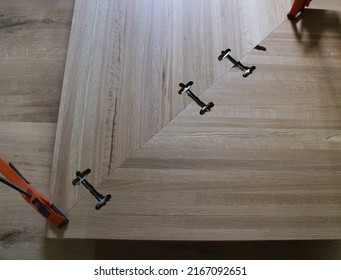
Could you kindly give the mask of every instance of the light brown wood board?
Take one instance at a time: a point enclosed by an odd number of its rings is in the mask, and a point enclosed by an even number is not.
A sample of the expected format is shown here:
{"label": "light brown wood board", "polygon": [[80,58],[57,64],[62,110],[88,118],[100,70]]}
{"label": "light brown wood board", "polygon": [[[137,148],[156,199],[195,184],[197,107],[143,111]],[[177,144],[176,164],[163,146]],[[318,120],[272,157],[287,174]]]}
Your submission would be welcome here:
{"label": "light brown wood board", "polygon": [[[0,135],[1,153],[8,160],[13,161],[38,189],[48,195],[49,180],[53,143],[55,136],[55,123],[57,118],[67,45],[74,0],[37,1],[33,0],[1,0],[0,5],[0,58],[3,64],[0,83],[2,87],[0,102],[2,108],[0,117],[1,121]],[[101,248],[95,255],[92,248],[98,246],[93,242],[77,242],[73,240],[66,242],[45,242],[44,237],[44,220],[23,201],[20,196],[8,189],[1,188],[0,199],[2,207],[0,229],[0,259],[21,258],[25,259],[48,258],[87,258],[100,257]],[[252,18],[252,25],[247,25],[248,31],[246,36],[260,40],[274,28],[283,19],[288,7],[287,2],[275,3],[271,0],[249,1],[243,3],[238,13],[245,13],[245,18]],[[121,255],[120,250],[116,250],[117,256]],[[272,11],[268,17],[268,10]]]}
{"label": "light brown wood board", "polygon": [[[1,208],[0,241],[0,259],[45,259],[65,259],[98,258],[149,259],[164,258],[168,259],[219,258],[225,259],[230,258],[256,259],[263,258],[328,259],[340,259],[340,241],[288,242],[211,242],[207,243],[187,242],[148,242],[96,241],[92,242],[88,240],[78,241],[74,239],[59,240],[44,240],[43,219],[26,204],[22,204],[21,198],[11,192],[1,188],[0,196]],[[7,104],[6,110],[12,109],[13,117],[3,114],[1,120],[10,121],[12,126],[8,134],[8,124],[2,124],[0,137],[1,142],[6,141],[4,157],[14,161],[31,181],[46,194],[48,189],[52,151],[55,129],[43,123],[46,119],[56,120],[57,115],[55,110],[46,110],[43,116],[39,116],[37,103],[35,107],[36,114],[22,118],[18,113],[15,102]],[[9,39],[19,45],[27,44],[33,54],[49,46],[55,45],[54,52],[46,51],[46,58],[58,52],[61,56],[56,60],[48,60],[47,63],[53,65],[65,60],[63,56],[66,50],[69,27],[66,23],[58,28],[53,28],[53,24],[46,24],[48,32],[42,32],[41,25],[37,24],[28,25],[14,25],[19,21],[25,16],[34,21],[44,18],[54,18],[57,14],[61,20],[68,24],[73,7],[71,0],[39,1],[15,0],[7,1],[0,1],[2,34],[7,33]],[[46,79],[49,71],[40,71],[36,72],[32,70],[27,72],[35,82],[27,83],[23,75],[17,75],[15,79],[3,79],[2,87],[11,82],[13,86],[7,86],[5,90],[1,90],[1,103],[4,93],[10,93],[14,86],[24,89],[28,93],[31,87],[35,88],[39,83],[50,85],[58,95],[60,85],[52,80]],[[15,67],[15,71],[19,72],[28,63],[35,60],[45,62],[38,57],[33,56],[28,60],[22,57],[20,52],[13,53],[12,60],[17,55]],[[316,1],[311,2],[310,8],[337,9],[340,0],[330,0],[322,2]],[[7,39],[0,39],[0,49],[7,51],[12,46],[7,43]],[[32,150],[32,145],[38,146],[37,150],[43,149],[46,156],[35,157],[36,152]],[[16,117],[20,117],[22,121],[39,120],[40,124],[14,122]],[[16,207],[7,207],[8,199],[11,194],[13,201],[17,201]],[[43,108],[48,107],[52,100],[46,99],[38,105]],[[13,16],[14,26],[8,26],[8,19]],[[54,79],[61,79],[63,74],[59,70]],[[4,67],[4,76],[10,69]],[[12,141],[23,137],[25,141]],[[26,28],[28,32],[16,32]],[[281,9],[279,5],[271,7]],[[40,98],[44,98],[43,90]],[[25,220],[21,214],[25,212]],[[31,40],[34,36],[34,46]],[[281,13],[272,11],[271,14]],[[55,72],[57,68],[51,67]],[[33,154],[27,152],[31,149]],[[12,139],[10,134],[15,135]],[[21,92],[17,91],[16,96]]]}
{"label": "light brown wood board", "polygon": [[[97,167],[93,163],[95,157],[91,158],[86,155],[94,152],[102,169],[89,178],[104,193],[112,193],[113,200],[101,211],[94,211],[94,199],[88,195],[83,197],[69,212],[71,223],[61,236],[68,237],[115,239],[136,239],[207,240],[308,239],[339,238],[341,233],[340,220],[341,144],[340,115],[340,36],[339,13],[320,10],[313,10],[306,13],[299,24],[293,25],[287,21],[261,43],[268,49],[263,53],[254,51],[243,59],[244,64],[257,65],[257,71],[245,80],[238,69],[232,69],[208,89],[202,97],[207,102],[213,100],[216,104],[212,112],[204,116],[198,115],[198,105],[192,104],[136,151],[107,176],[103,162],[105,155],[96,153],[109,153],[99,141],[86,145],[84,156],[79,148],[76,156],[79,160],[74,168],[85,168],[84,164]],[[79,135],[81,131],[77,128],[72,131]],[[175,90],[173,98],[179,98]],[[89,139],[85,133],[84,142]],[[88,134],[95,133],[89,129]],[[50,231],[49,236],[56,235]]]}
{"label": "light brown wood board", "polygon": [[[174,1],[120,1],[80,1],[76,3],[65,75],[57,133],[55,153],[51,180],[53,199],[59,203],[63,209],[68,210],[79,201],[83,192],[76,188],[70,188],[69,183],[75,175],[75,169],[92,168],[92,182],[97,185],[103,178],[107,176],[144,144],[192,101],[187,97],[173,94],[179,90],[178,83],[192,80],[196,82],[195,93],[199,95],[232,66],[227,62],[217,64],[217,57],[223,49],[232,48],[237,59],[247,50],[251,39],[256,40],[260,36],[243,36],[249,31],[251,23],[248,16],[250,7],[243,5],[244,1],[184,1],[180,0]],[[273,27],[278,25],[279,17],[271,23]],[[257,24],[264,24],[264,19]]]}
{"label": "light brown wood board", "polygon": [[[208,90],[205,96],[213,96],[220,101],[212,113],[204,117],[196,116],[198,109],[193,105],[188,108],[118,168],[101,184],[100,189],[115,190],[113,202],[105,209],[95,215],[102,218],[104,224],[113,223],[92,235],[85,229],[77,231],[77,223],[81,223],[81,214],[93,201],[86,196],[69,214],[77,213],[76,232],[80,237],[154,239],[206,239],[241,238],[240,229],[214,231],[215,224],[223,225],[221,220],[240,207],[239,215],[231,215],[232,223],[243,227],[243,219],[251,220],[251,232],[243,238],[321,238],[336,237],[335,232],[326,231],[323,227],[314,234],[308,225],[300,231],[292,225],[301,223],[316,205],[310,205],[321,193],[311,197],[303,195],[309,186],[319,189],[321,183],[330,187],[325,191],[336,199],[326,204],[328,210],[337,208],[337,184],[340,174],[332,168],[318,172],[312,172],[315,165],[310,163],[314,158],[323,165],[339,165],[338,143],[338,104],[323,103],[320,95],[323,90],[332,90],[326,84],[334,85],[325,79],[325,69],[319,67],[323,58],[317,55],[320,46],[314,46],[309,37],[301,42],[295,37],[292,27],[287,22],[285,31],[278,30],[264,42],[275,45],[264,55],[252,55],[250,59],[265,65],[263,70],[247,79],[241,78],[239,72],[231,71]],[[337,35],[330,39],[323,32],[319,41],[328,45],[329,56],[338,47],[338,26],[332,23],[329,31]],[[296,94],[298,90],[302,91],[311,84],[310,75],[318,79],[319,87],[308,104],[305,98]],[[323,129],[324,119],[320,125],[310,124],[310,118],[324,116],[326,108],[333,119],[332,123]],[[324,16],[322,11],[320,15],[321,34],[329,23],[326,18],[338,19],[338,14]],[[312,33],[308,19],[303,20],[303,35]],[[288,224],[293,233],[282,234],[282,230],[277,230],[283,223]],[[281,89],[269,95],[269,90],[282,81]],[[309,203],[302,215],[298,215],[299,205]],[[164,232],[156,229],[167,216]],[[212,233],[204,234],[207,224],[213,223]],[[307,44],[315,50],[313,58],[306,49]],[[323,222],[323,218],[317,216],[308,223],[318,225],[314,219]],[[195,227],[203,220],[204,233]],[[308,74],[294,71],[300,65]],[[290,67],[290,54],[297,62]],[[300,102],[290,107],[288,103],[296,99]],[[145,217],[145,229],[141,229],[144,223],[135,223]],[[278,217],[265,214],[277,210]],[[178,224],[171,231],[167,223]],[[99,221],[93,217],[84,216],[84,222],[89,219]],[[330,183],[326,182],[325,173],[330,175]],[[330,141],[319,142],[320,137],[325,137]],[[240,106],[248,100],[252,100],[246,107]],[[282,96],[281,93],[291,90],[291,94]],[[331,79],[336,81],[336,101],[338,101],[337,89],[337,79]],[[257,214],[256,209],[260,211],[256,219],[250,214]],[[337,57],[331,61],[338,67]],[[82,161],[86,163],[87,155],[82,155]],[[284,37],[279,43],[275,36]],[[283,42],[290,44],[287,48],[283,48]],[[280,189],[284,194],[274,195]],[[183,229],[180,225],[186,225],[190,229]],[[321,129],[316,135],[316,126]],[[65,236],[72,231],[66,229]],[[157,201],[160,196],[166,200]],[[294,165],[299,158],[303,160]],[[322,150],[315,153],[310,150]],[[294,77],[301,89],[294,82]],[[268,67],[274,64],[277,68]],[[281,81],[280,76],[286,76]]]}

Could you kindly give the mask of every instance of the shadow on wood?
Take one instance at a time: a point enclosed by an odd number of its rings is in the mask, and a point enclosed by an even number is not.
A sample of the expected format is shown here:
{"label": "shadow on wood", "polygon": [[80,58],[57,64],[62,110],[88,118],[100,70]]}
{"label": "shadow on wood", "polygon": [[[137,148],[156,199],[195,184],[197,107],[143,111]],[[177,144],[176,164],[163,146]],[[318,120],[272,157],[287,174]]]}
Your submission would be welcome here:
{"label": "shadow on wood", "polygon": [[172,260],[185,259],[193,259],[197,260],[204,259],[216,260],[223,259],[250,260],[256,260],[273,259],[280,260],[305,259],[312,260],[316,259],[331,260],[341,259],[341,240],[311,241],[283,241],[245,242],[182,242],[128,241],[114,241],[104,240],[100,241],[90,240],[81,240],[73,239],[67,240],[49,239],[45,241],[44,255],[46,259],[98,259],[143,260],[166,259]]}
{"label": "shadow on wood", "polygon": [[292,21],[292,26],[298,41],[302,43],[304,47],[306,52],[308,53],[314,50],[319,50],[321,47],[320,42],[324,34],[328,33],[328,35],[338,35],[341,41],[341,22],[340,24],[341,13],[336,11],[323,10],[315,9],[307,9],[301,17],[297,21]]}

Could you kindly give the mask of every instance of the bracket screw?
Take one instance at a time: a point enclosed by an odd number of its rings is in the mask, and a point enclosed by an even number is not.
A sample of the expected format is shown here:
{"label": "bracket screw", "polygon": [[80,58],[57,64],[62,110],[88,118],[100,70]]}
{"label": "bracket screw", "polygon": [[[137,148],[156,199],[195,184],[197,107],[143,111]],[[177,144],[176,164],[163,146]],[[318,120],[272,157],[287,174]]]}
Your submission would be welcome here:
{"label": "bracket screw", "polygon": [[213,102],[208,102],[210,103],[206,104],[199,99],[190,89],[190,88],[193,84],[192,80],[191,82],[190,80],[186,85],[182,83],[178,84],[181,88],[178,93],[182,95],[185,91],[187,93],[189,97],[190,97],[201,107],[200,114],[201,115],[205,114],[207,112],[211,111],[211,108],[215,107]]}
{"label": "bracket screw", "polygon": [[86,170],[82,172],[78,171],[77,170],[76,175],[77,177],[73,180],[72,184],[75,185],[73,186],[81,184],[86,187],[85,188],[89,190],[92,195],[98,200],[98,203],[95,208],[97,210],[101,209],[102,207],[106,205],[106,204],[111,198],[111,194],[104,196],[95,189],[85,178],[89,175],[91,171],[90,169],[86,169]]}
{"label": "bracket screw", "polygon": [[225,58],[226,58],[231,61],[234,65],[235,66],[240,68],[243,72],[243,77],[245,78],[249,76],[249,75],[253,73],[253,72],[256,68],[255,66],[249,67],[244,65],[239,61],[235,60],[230,54],[231,53],[231,49],[227,49],[223,51],[222,51],[220,56],[218,58],[219,61],[221,61]]}

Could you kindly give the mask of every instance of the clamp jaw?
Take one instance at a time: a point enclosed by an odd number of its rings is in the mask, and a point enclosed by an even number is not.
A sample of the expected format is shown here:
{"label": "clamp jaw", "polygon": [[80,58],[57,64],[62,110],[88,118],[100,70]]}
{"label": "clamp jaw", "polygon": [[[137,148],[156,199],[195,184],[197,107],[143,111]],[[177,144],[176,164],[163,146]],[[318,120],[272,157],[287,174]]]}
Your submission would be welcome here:
{"label": "clamp jaw", "polygon": [[288,19],[292,21],[296,20],[302,13],[303,12],[305,7],[308,7],[310,3],[313,0],[295,0],[292,7],[290,11],[287,15]]}
{"label": "clamp jaw", "polygon": [[48,221],[53,224],[59,228],[63,228],[69,221],[65,214],[55,205],[53,204],[44,196],[32,186],[29,183],[12,163],[7,164],[5,160],[0,156],[0,172],[4,177],[0,176],[0,180],[1,182],[18,191],[23,198],[40,214]]}

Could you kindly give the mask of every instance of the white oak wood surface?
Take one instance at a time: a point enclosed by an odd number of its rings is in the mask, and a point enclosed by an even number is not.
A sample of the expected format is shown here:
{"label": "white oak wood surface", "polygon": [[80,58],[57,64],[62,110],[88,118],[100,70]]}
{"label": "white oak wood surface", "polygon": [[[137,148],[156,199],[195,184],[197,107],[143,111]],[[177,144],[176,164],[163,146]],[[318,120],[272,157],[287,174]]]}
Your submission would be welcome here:
{"label": "white oak wood surface", "polygon": [[[12,132],[8,133],[8,124],[1,124],[0,145],[2,155],[16,163],[24,173],[44,194],[48,194],[50,170],[53,145],[55,134],[55,126],[46,126],[45,122],[56,122],[60,90],[67,47],[69,28],[73,6],[73,0],[44,1],[10,0],[0,0],[0,7],[0,46],[1,58],[12,58],[1,69],[1,85],[0,102],[3,106],[1,112],[1,121],[10,123]],[[116,242],[67,239],[44,240],[44,220],[11,190],[3,187],[0,193],[0,201],[3,206],[0,210],[1,221],[0,226],[0,259],[39,259],[126,258],[149,258],[154,259],[160,256],[168,259],[177,258],[193,258],[194,254],[198,258],[235,258],[239,256],[243,258],[280,258],[295,257],[327,259],[340,258],[340,244],[336,241],[293,242],[241,243],[192,243]],[[247,15],[256,18],[249,27],[263,33],[259,37],[259,41],[272,30],[261,30],[270,27],[260,24],[260,20],[265,21],[278,20],[285,17],[287,10],[276,1],[246,1],[252,5],[256,2],[261,7],[266,4],[271,13],[266,14],[266,10],[255,10]],[[310,8],[333,10],[340,9],[340,0],[330,0],[326,1],[312,1]],[[18,24],[27,20],[33,24]],[[296,61],[288,59],[284,60],[289,64]],[[42,156],[33,150],[44,151]],[[6,207],[17,202],[16,207]],[[12,141],[20,138],[26,141]],[[13,200],[12,204],[8,202],[9,197]],[[261,17],[257,17],[257,13],[263,13]],[[33,97],[27,97],[31,91]],[[32,150],[32,145],[37,148]],[[17,110],[20,103],[20,111]]]}
{"label": "white oak wood surface", "polygon": [[[248,16],[249,12],[256,4],[247,5],[243,2],[231,0],[227,1],[184,1],[180,0],[146,1],[108,1],[80,1],[76,2],[64,81],[58,125],[51,184],[54,199],[67,211],[79,201],[84,193],[80,188],[70,188],[69,184],[75,175],[76,170],[91,168],[93,185],[99,183],[130,156],[191,102],[188,97],[173,94],[179,90],[178,83],[190,80],[196,81],[196,94],[200,95],[205,90],[230,67],[230,63],[219,63],[216,58],[224,48],[231,47],[236,58],[241,58],[262,33],[256,32],[254,37],[249,30],[251,25],[262,27],[264,23],[263,33],[278,26],[285,16],[272,18],[252,24]],[[289,2],[282,2],[283,7],[288,6]]]}
{"label": "white oak wood surface", "polygon": [[[3,65],[1,69],[1,84],[2,88],[0,102],[2,107],[1,114],[1,149],[2,155],[8,160],[13,161],[39,190],[48,195],[49,182],[53,144],[55,136],[55,123],[57,118],[64,67],[74,0],[39,1],[9,0],[1,0],[0,5],[0,58]],[[54,242],[44,240],[44,220],[34,211],[16,194],[12,190],[4,188],[0,194],[1,203],[4,207],[0,227],[0,259],[93,258],[102,255],[97,250],[98,244],[94,242],[83,242],[69,241],[72,243],[58,241]],[[275,5],[271,0],[261,0],[276,13],[281,17],[269,19],[270,25],[261,24],[258,29],[259,34],[253,34],[254,38],[262,39],[281,21],[287,8],[283,5]],[[259,19],[252,22],[252,27],[260,23]],[[115,249],[118,256],[123,252]],[[268,17],[261,17],[266,21]]]}
{"label": "white oak wood surface", "polygon": [[[268,49],[264,52],[254,50],[242,60],[247,65],[257,65],[257,70],[248,79],[243,78],[239,69],[233,68],[207,89],[201,97],[206,101],[213,101],[217,104],[208,115],[200,116],[198,106],[192,103],[182,112],[100,182],[94,177],[100,192],[113,194],[113,200],[99,212],[94,210],[95,200],[88,194],[68,212],[72,221],[66,230],[60,233],[49,231],[48,236],[114,239],[173,240],[249,240],[290,239],[335,239],[341,237],[340,197],[341,165],[340,91],[340,58],[339,53],[341,38],[339,20],[341,15],[335,11],[312,10],[306,12],[302,20],[294,27],[288,20],[260,44]],[[193,90],[198,91],[195,83]]]}

